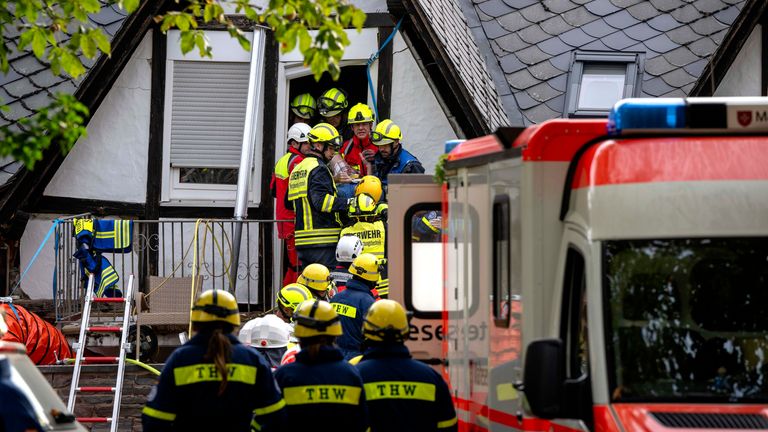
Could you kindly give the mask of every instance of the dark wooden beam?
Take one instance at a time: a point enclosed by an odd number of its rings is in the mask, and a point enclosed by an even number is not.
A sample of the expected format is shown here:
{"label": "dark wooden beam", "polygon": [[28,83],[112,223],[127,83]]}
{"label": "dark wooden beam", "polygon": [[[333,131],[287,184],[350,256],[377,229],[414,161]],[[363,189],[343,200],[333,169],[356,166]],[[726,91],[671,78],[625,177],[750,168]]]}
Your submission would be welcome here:
{"label": "dark wooden beam", "polygon": [[760,94],[763,96],[768,96],[768,12],[764,11],[760,24],[761,24],[761,85]]}
{"label": "dark wooden beam", "polygon": [[29,211],[34,213],[55,214],[72,215],[86,213],[90,213],[95,216],[120,216],[134,218],[140,218],[144,216],[146,210],[144,204],[102,200],[76,198],[51,196],[42,196]]}
{"label": "dark wooden beam", "polygon": [[363,27],[368,28],[388,27],[392,27],[396,24],[392,17],[389,13],[379,13],[374,12],[366,14],[366,19]]}
{"label": "dark wooden beam", "polygon": [[[393,51],[394,39],[382,50],[379,56],[378,61],[377,96],[376,94],[377,109],[379,118],[377,120],[390,118],[391,112],[391,99],[392,83],[393,61]],[[379,28],[378,37],[378,43],[380,47],[392,33],[394,29],[390,27]]]}

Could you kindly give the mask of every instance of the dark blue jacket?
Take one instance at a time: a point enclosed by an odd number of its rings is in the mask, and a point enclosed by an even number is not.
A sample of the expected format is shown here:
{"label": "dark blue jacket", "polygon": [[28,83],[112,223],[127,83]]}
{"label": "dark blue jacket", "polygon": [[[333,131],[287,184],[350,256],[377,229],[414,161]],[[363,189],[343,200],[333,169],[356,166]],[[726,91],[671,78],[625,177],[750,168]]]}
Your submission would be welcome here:
{"label": "dark blue jacket", "polygon": [[358,280],[350,279],[346,285],[346,289],[335,295],[330,301],[332,305],[340,317],[340,321],[342,325],[343,333],[337,340],[337,343],[344,353],[347,360],[361,354],[361,345],[363,341],[362,326],[366,315],[369,309],[375,300],[370,288]]}
{"label": "dark blue jacket", "polygon": [[303,349],[296,356],[296,362],[284,365],[277,369],[274,377],[284,394],[291,431],[312,431],[325,430],[348,431],[365,431],[368,426],[367,412],[361,378],[355,367],[344,361],[341,352],[333,346],[321,346],[317,357],[309,359],[308,350]]}
{"label": "dark blue jacket", "polygon": [[145,432],[158,431],[188,431],[192,430],[247,431],[253,418],[263,430],[274,430],[285,421],[285,403],[275,383],[271,370],[263,358],[254,348],[242,344],[233,335],[228,335],[233,346],[229,365],[229,378],[227,387],[222,395],[218,395],[221,380],[213,363],[203,359],[206,352],[209,332],[196,335],[172,353],[164,366],[159,383],[153,390],[143,411],[142,421]]}
{"label": "dark blue jacket", "polygon": [[425,170],[418,159],[406,150],[401,145],[392,157],[385,159],[377,152],[374,159],[374,173],[381,181],[383,185],[387,185],[387,175],[392,174],[424,173]]}
{"label": "dark blue jacket", "polygon": [[362,359],[357,366],[363,379],[369,413],[371,431],[457,431],[457,417],[448,386],[440,375],[435,370],[424,364],[411,359],[408,348],[401,344],[383,344],[366,349]]}

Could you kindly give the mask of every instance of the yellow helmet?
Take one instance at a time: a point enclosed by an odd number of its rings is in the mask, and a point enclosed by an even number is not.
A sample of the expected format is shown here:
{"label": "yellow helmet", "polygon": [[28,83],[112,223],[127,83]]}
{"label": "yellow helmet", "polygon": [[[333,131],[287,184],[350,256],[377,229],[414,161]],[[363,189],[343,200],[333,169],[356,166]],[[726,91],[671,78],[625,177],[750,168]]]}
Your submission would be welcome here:
{"label": "yellow helmet", "polygon": [[316,103],[314,98],[308,93],[304,93],[296,96],[292,101],[290,105],[291,110],[295,115],[304,119],[310,119],[314,116],[316,107]]}
{"label": "yellow helmet", "polygon": [[382,299],[374,303],[368,311],[364,320],[363,329],[364,338],[374,341],[401,342],[405,340],[409,333],[409,324],[406,312],[402,305],[393,300]]}
{"label": "yellow helmet", "polygon": [[191,322],[212,322],[217,321],[226,322],[236,326],[240,326],[240,318],[239,311],[236,299],[230,292],[215,289],[202,292],[191,309]]}
{"label": "yellow helmet", "polygon": [[312,143],[326,143],[337,149],[341,147],[341,138],[336,128],[328,123],[319,123],[312,128],[308,134],[309,140]]}
{"label": "yellow helmet", "polygon": [[332,117],[338,114],[348,106],[348,102],[345,94],[342,90],[335,88],[331,88],[323,93],[318,99],[317,104],[320,114],[325,117]]}
{"label": "yellow helmet", "polygon": [[297,338],[305,338],[324,335],[329,336],[342,336],[342,328],[338,315],[330,303],[320,300],[309,300],[300,304],[293,315],[293,319],[295,323],[294,334]]}
{"label": "yellow helmet", "polygon": [[363,193],[355,197],[354,205],[350,207],[349,212],[350,217],[365,217],[374,216],[376,211],[376,202],[370,195]]}
{"label": "yellow helmet", "polygon": [[350,273],[368,281],[375,282],[379,280],[380,274],[380,267],[382,263],[380,261],[375,255],[368,253],[363,253],[355,259],[349,269]]}
{"label": "yellow helmet", "polygon": [[297,282],[305,287],[319,291],[328,291],[332,286],[332,280],[329,269],[323,265],[318,263],[314,263],[307,266],[297,278]]}
{"label": "yellow helmet", "polygon": [[312,299],[313,295],[305,286],[298,283],[291,283],[280,289],[277,295],[277,302],[282,306],[289,310],[293,313],[298,306],[304,301]]}
{"label": "yellow helmet", "polygon": [[362,103],[358,103],[351,108],[348,113],[348,124],[371,123],[375,121],[375,116],[372,110],[367,105]]}
{"label": "yellow helmet", "polygon": [[382,185],[381,181],[378,177],[371,175],[367,175],[362,177],[355,189],[355,196],[365,193],[369,195],[377,202],[380,200],[382,193]]}
{"label": "yellow helmet", "polygon": [[382,121],[376,126],[375,131],[372,132],[371,137],[373,143],[378,146],[381,146],[389,144],[396,140],[402,140],[402,135],[400,127],[388,119]]}

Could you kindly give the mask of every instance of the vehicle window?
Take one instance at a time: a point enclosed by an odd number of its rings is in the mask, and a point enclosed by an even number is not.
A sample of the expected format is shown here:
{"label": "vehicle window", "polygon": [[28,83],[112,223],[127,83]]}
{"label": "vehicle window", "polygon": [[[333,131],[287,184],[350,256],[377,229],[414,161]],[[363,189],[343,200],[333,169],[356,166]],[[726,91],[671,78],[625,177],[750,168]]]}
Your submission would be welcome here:
{"label": "vehicle window", "polygon": [[439,209],[439,205],[434,205],[429,208],[411,213],[406,248],[408,254],[407,265],[410,280],[406,292],[412,307],[417,312],[436,313],[443,312],[443,276],[442,213]]}
{"label": "vehicle window", "polygon": [[493,205],[492,216],[493,256],[493,310],[494,324],[498,327],[508,327],[510,319],[510,281],[510,247],[511,243],[510,234],[510,201],[508,195],[501,195],[496,197]]}
{"label": "vehicle window", "polygon": [[565,344],[566,354],[566,376],[571,379],[578,378],[588,373],[589,368],[588,363],[587,307],[586,291],[585,264],[583,256],[574,249],[569,249],[567,253],[564,279],[561,324],[561,337]]}

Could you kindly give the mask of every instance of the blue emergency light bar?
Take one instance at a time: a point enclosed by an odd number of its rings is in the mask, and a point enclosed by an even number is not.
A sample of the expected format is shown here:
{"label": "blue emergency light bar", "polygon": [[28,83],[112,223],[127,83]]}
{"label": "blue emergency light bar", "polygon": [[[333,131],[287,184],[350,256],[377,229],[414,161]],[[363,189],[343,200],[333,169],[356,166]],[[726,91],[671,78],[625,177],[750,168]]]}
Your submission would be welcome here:
{"label": "blue emergency light bar", "polygon": [[609,135],[620,135],[630,133],[645,133],[678,131],[683,132],[688,131],[696,133],[707,132],[753,132],[768,131],[768,97],[715,97],[711,98],[639,98],[625,99],[617,102],[609,114],[607,130]]}

